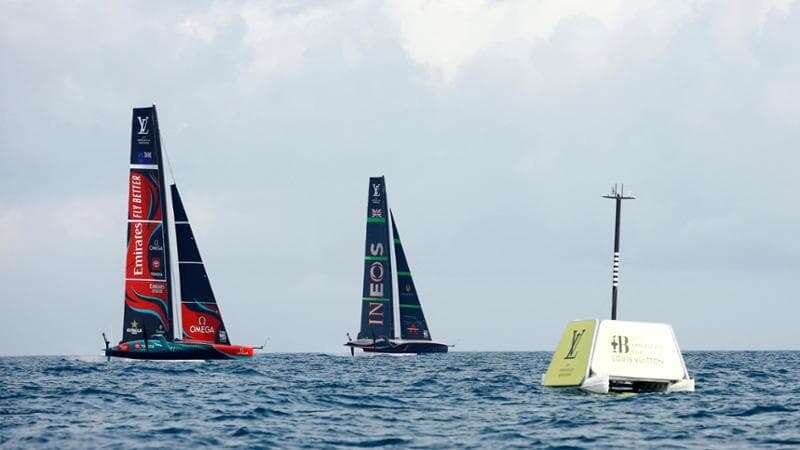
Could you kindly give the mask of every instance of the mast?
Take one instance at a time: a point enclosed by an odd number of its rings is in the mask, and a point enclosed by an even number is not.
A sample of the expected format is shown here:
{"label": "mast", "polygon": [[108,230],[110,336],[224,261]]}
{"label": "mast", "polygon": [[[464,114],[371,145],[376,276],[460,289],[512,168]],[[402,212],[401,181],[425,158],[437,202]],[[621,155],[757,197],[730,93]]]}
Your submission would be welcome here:
{"label": "mast", "polygon": [[170,311],[170,327],[165,336],[167,339],[174,340],[176,336],[173,315],[175,314],[172,285],[172,258],[170,258],[169,237],[170,233],[169,222],[169,212],[167,202],[166,176],[164,168],[164,150],[161,146],[161,129],[158,125],[158,112],[154,103],[153,105],[153,125],[155,129],[156,146],[158,155],[158,180],[161,187],[159,194],[161,197],[161,204],[164,209],[161,214],[164,232],[164,272],[167,283],[167,301]]}
{"label": "mast", "polygon": [[[401,329],[399,334],[396,326],[393,330],[393,339],[402,339],[402,330],[400,304],[399,280],[397,276],[397,271],[399,270],[398,255],[398,247],[396,246],[397,238],[394,227],[390,227],[389,231],[390,265],[394,270],[390,278],[390,282],[392,286],[392,291],[397,294],[397,303],[392,305],[392,319],[394,324],[400,324]],[[392,213],[387,204],[388,213],[393,224]]]}
{"label": "mast", "polygon": [[[158,121],[156,105],[153,103],[152,108],[156,146],[157,148],[159,170],[158,172],[160,187],[161,204],[163,205],[164,211],[162,211],[163,227],[164,268],[167,287],[167,299],[170,309],[170,315],[173,316],[176,312],[174,308],[174,296],[173,287],[171,283],[172,261],[170,253],[170,232],[168,202],[166,190],[164,156],[164,151],[162,147],[160,129]],[[174,339],[181,336],[175,332],[174,321],[171,316],[171,325],[167,335],[167,339]]]}
{"label": "mast", "polygon": [[617,302],[619,278],[620,254],[620,231],[621,211],[622,201],[635,199],[635,196],[624,196],[624,183],[618,191],[616,183],[610,194],[603,196],[603,198],[614,199],[616,208],[615,219],[614,249],[613,258],[612,281],[612,305],[611,320],[617,320]]}
{"label": "mast", "polygon": [[[170,253],[173,257],[170,261],[170,270],[173,275],[171,279],[170,289],[172,300],[171,305],[173,309],[173,313],[174,339],[183,341],[184,337],[182,322],[180,275],[180,270],[178,266],[178,261],[180,258],[177,247],[177,243],[179,239],[175,213],[175,202],[170,194],[168,197],[166,206],[172,225],[168,231],[174,239],[170,239],[170,245],[169,249]],[[171,175],[172,181],[171,187],[175,185],[174,175]]]}

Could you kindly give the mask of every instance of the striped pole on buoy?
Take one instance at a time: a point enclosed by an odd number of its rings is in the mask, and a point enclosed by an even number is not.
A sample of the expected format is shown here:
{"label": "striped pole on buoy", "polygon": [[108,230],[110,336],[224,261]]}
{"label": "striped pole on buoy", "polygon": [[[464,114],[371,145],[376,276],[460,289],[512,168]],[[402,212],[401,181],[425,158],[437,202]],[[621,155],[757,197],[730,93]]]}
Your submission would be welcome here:
{"label": "striped pole on buoy", "polygon": [[612,305],[611,320],[617,320],[617,294],[619,282],[620,256],[620,230],[621,208],[622,200],[636,199],[634,196],[624,196],[624,184],[618,191],[616,183],[612,188],[611,194],[602,197],[615,200],[616,208],[615,230],[614,241],[612,277]]}

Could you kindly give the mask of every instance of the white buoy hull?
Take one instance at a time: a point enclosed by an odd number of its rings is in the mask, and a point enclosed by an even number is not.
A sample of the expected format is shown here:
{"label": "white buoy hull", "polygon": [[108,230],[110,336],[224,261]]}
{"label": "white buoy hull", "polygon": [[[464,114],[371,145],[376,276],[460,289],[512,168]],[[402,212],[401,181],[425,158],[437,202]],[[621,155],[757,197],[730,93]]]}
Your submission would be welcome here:
{"label": "white buoy hull", "polygon": [[695,382],[690,378],[671,326],[667,324],[609,320],[570,321],[553,356],[542,381],[544,386],[576,388],[595,393],[622,392],[694,392]]}

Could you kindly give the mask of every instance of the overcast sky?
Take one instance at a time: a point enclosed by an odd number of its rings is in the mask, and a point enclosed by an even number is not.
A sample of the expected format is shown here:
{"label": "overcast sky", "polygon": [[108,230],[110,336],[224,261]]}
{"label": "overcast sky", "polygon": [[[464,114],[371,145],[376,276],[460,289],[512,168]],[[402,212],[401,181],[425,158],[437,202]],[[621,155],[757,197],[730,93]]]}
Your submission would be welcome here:
{"label": "overcast sky", "polygon": [[621,319],[671,322],[683,349],[800,349],[800,204],[800,1],[497,1],[381,2],[365,1],[298,2],[53,2],[3,1],[0,17],[0,295],[0,355],[98,353],[103,330],[118,340],[122,330],[126,202],[131,107],[157,103],[163,138],[233,343],[259,344],[269,336],[268,350],[341,352],[346,332],[358,332],[366,203],[369,176],[383,175],[433,337],[454,343],[462,350],[552,350],[569,319],[609,317],[614,203],[600,198],[617,181],[638,196],[623,209]]}

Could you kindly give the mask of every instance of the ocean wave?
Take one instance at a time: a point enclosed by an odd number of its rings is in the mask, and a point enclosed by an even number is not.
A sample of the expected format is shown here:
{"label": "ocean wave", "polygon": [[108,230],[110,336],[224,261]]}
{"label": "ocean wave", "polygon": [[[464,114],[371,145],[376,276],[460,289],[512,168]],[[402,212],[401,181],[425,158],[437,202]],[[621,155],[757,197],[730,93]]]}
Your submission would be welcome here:
{"label": "ocean wave", "polygon": [[404,448],[609,448],[695,448],[792,447],[800,445],[800,391],[794,379],[800,368],[798,352],[687,352],[686,362],[698,385],[695,393],[606,396],[543,387],[538,383],[551,353],[453,353],[428,357],[356,357],[326,354],[268,354],[246,361],[184,363],[112,360],[101,357],[58,357],[0,358],[0,448],[218,448],[222,447],[335,448],[399,447]]}

